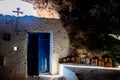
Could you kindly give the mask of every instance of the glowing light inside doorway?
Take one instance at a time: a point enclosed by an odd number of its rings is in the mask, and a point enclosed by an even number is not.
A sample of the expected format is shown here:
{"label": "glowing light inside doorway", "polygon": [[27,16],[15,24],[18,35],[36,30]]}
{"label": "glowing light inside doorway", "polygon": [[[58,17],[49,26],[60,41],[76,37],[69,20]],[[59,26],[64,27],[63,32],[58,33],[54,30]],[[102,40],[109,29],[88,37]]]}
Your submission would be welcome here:
{"label": "glowing light inside doorway", "polygon": [[12,15],[17,16],[17,14],[12,12],[15,10],[17,10],[15,9],[19,7],[21,9],[19,10],[23,12],[23,14],[18,15],[21,16],[26,16],[24,15],[31,16],[37,16],[36,13],[36,11],[34,9],[32,4],[19,0],[4,0],[0,1],[0,14],[5,15],[10,15],[14,16]]}

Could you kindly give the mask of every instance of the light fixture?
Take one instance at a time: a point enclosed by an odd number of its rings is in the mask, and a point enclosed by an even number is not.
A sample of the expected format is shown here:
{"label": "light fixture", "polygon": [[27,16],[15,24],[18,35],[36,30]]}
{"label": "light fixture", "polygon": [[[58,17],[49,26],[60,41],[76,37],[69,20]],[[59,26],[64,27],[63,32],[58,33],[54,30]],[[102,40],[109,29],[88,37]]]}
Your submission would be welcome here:
{"label": "light fixture", "polygon": [[14,51],[17,51],[19,49],[17,48],[19,47],[15,46],[13,47]]}

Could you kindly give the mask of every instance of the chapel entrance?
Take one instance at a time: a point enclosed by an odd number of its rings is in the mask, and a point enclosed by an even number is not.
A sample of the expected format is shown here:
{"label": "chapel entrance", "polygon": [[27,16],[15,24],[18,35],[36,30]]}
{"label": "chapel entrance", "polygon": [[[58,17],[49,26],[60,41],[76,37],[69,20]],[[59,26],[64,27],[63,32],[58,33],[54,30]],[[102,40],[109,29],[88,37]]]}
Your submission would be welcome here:
{"label": "chapel entrance", "polygon": [[50,72],[50,33],[28,33],[28,43],[27,58],[27,71],[28,75],[33,75],[31,76],[35,75],[39,75],[41,73],[46,73]]}

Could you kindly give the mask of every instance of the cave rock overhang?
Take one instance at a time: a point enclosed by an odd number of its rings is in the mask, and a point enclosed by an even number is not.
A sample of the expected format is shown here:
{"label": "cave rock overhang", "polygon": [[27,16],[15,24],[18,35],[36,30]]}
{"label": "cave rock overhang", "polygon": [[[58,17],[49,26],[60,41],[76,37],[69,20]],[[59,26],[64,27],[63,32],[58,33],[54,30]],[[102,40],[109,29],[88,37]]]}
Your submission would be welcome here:
{"label": "cave rock overhang", "polygon": [[15,14],[18,14],[13,12],[13,11],[17,11],[17,8],[20,8],[20,12],[23,12],[23,14],[20,13],[19,16],[33,16],[43,18],[50,18],[59,19],[60,18],[59,14],[52,5],[53,5],[53,4],[49,2],[48,4],[47,2],[45,7],[44,5],[42,6],[41,7],[42,3],[35,2],[34,0],[33,1],[29,0],[4,0],[0,1],[1,6],[0,4],[0,12],[1,10],[0,14],[5,15],[18,16]]}

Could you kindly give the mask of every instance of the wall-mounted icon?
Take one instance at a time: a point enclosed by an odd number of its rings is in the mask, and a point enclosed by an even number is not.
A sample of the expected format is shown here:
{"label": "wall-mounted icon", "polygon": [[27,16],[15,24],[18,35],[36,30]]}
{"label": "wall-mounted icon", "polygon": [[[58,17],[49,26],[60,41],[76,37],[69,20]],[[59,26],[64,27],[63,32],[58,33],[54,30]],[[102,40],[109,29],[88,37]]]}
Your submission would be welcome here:
{"label": "wall-mounted icon", "polygon": [[3,40],[6,41],[10,41],[11,39],[11,34],[7,33],[4,33]]}

